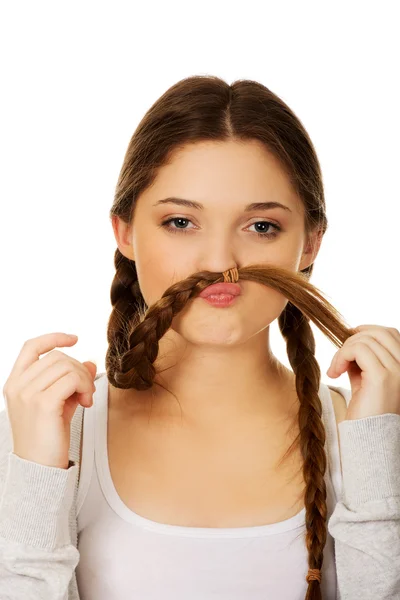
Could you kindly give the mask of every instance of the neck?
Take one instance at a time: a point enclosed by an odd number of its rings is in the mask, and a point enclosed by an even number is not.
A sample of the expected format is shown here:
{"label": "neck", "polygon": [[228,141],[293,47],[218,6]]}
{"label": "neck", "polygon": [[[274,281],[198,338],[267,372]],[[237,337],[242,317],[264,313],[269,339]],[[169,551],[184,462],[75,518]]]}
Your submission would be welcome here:
{"label": "neck", "polygon": [[[152,388],[143,392],[135,390],[136,406],[151,408],[151,417],[164,422],[178,421],[193,428],[210,431],[221,431],[221,427],[262,423],[273,426],[286,420],[290,421],[297,415],[298,405],[294,374],[276,360],[269,349],[269,328],[244,343],[233,345],[204,345],[184,343],[183,338],[171,329],[160,339],[158,356],[154,364],[157,373]],[[132,404],[132,390],[119,391],[119,396],[126,405]]]}

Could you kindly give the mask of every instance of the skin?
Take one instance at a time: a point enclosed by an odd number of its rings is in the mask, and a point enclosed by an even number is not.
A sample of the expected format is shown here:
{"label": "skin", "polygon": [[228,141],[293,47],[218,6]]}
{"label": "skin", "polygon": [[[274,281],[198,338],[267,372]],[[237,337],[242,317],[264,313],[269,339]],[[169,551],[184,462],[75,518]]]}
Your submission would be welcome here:
{"label": "skin", "polygon": [[[140,288],[148,306],[159,300],[169,286],[197,271],[208,270],[217,272],[254,263],[272,263],[298,272],[314,262],[322,239],[316,233],[307,240],[304,228],[304,207],[276,159],[257,141],[206,142],[189,145],[175,153],[169,164],[161,168],[153,185],[142,193],[137,200],[133,222],[129,228],[119,217],[113,217],[112,224],[117,245],[122,254],[136,263]],[[243,294],[228,308],[214,308],[198,297],[193,300],[173,319],[171,328],[160,341],[156,369],[167,369],[155,379],[174,393],[178,399],[156,385],[145,391],[109,389],[111,401],[138,408],[131,400],[152,397],[152,418],[170,421],[178,420],[184,426],[220,436],[223,429],[232,431],[258,422],[272,429],[290,414],[297,414],[298,408],[294,374],[277,360],[270,349],[269,328],[286,306],[287,299],[270,288],[254,282],[240,281]],[[168,204],[153,206],[159,199],[175,196],[200,202],[205,206],[203,210]],[[289,207],[291,212],[276,208],[245,213],[244,205],[264,201],[275,200]],[[275,238],[260,238],[256,233],[276,231],[271,226],[253,225],[261,221],[269,221],[281,226],[282,230]],[[173,234],[159,225],[170,217],[189,219],[169,224],[178,231]],[[186,235],[179,227],[189,230]]]}

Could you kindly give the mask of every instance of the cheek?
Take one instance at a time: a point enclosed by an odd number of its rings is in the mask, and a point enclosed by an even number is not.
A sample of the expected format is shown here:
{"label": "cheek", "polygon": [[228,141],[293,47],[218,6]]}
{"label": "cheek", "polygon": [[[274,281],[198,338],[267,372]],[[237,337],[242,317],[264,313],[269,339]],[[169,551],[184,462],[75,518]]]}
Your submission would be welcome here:
{"label": "cheek", "polygon": [[265,285],[249,282],[247,287],[251,289],[247,292],[247,297],[244,304],[245,312],[247,321],[250,327],[261,329],[268,326],[279,317],[287,304],[288,300],[279,292]]}
{"label": "cheek", "polygon": [[141,251],[140,255],[136,257],[136,268],[141,291],[146,303],[149,307],[161,298],[164,292],[172,285],[179,280],[176,275],[177,265],[158,249],[156,253],[152,248],[145,251]]}

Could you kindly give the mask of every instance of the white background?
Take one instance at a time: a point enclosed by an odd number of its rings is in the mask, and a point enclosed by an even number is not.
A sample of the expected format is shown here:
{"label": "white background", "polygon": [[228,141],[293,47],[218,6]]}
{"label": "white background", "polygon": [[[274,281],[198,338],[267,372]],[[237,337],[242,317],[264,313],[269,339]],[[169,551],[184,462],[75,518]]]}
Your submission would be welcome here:
{"label": "white background", "polygon": [[[106,329],[111,309],[110,288],[114,272],[113,258],[116,244],[108,214],[125,151],[135,127],[151,105],[167,88],[184,77],[197,74],[218,75],[230,83],[241,78],[258,80],[287,102],[305,125],[316,148],[323,170],[329,226],[317,258],[311,282],[324,292],[350,325],[373,324],[400,328],[398,292],[399,288],[399,51],[397,2],[250,2],[110,2],[10,1],[0,4],[1,105],[0,250],[1,261],[0,384],[4,384],[25,340],[52,331],[76,333],[80,339],[74,347],[61,349],[78,360],[95,360],[99,372],[105,371]],[[332,381],[325,373],[337,348],[312,324],[317,342],[317,357],[325,383],[350,387],[347,373]],[[289,366],[285,345],[275,321],[271,327],[271,347],[280,360]]]}

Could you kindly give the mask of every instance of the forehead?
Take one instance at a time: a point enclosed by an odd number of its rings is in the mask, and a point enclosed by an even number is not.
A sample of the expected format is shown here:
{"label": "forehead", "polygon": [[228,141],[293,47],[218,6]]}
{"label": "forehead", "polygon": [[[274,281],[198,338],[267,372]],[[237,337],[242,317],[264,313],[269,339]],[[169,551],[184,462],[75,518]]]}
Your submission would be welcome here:
{"label": "forehead", "polygon": [[206,141],[189,144],[172,152],[167,163],[160,168],[151,187],[142,194],[151,202],[165,196],[178,196],[203,202],[208,207],[218,204],[236,205],[241,206],[251,202],[280,201],[290,206],[293,212],[301,212],[301,202],[292,186],[288,177],[278,160],[262,143],[256,140],[246,141],[228,141]]}

